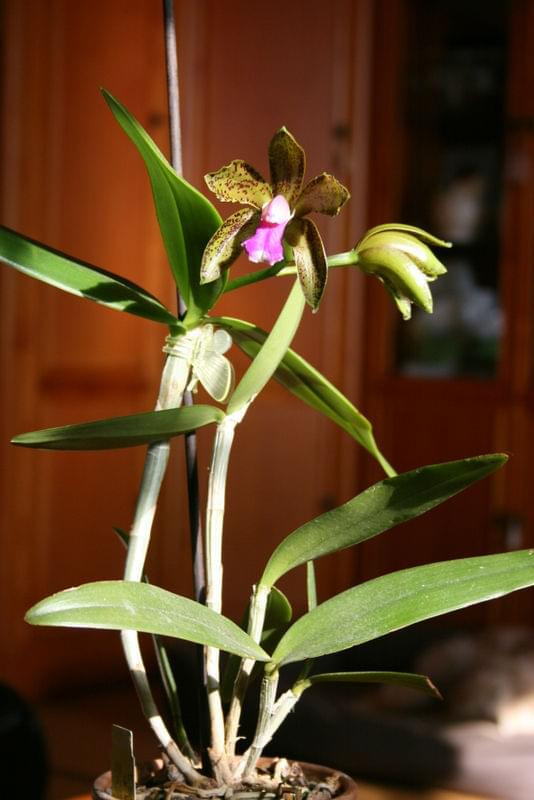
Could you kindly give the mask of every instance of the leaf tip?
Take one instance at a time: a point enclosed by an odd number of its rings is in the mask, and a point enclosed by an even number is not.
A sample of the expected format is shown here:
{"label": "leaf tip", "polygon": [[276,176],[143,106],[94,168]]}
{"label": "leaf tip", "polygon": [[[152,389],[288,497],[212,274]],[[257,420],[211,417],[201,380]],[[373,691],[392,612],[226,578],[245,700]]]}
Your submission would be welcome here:
{"label": "leaf tip", "polygon": [[425,681],[429,694],[430,694],[437,699],[443,701],[444,699],[442,694],[438,688],[428,676],[425,676]]}

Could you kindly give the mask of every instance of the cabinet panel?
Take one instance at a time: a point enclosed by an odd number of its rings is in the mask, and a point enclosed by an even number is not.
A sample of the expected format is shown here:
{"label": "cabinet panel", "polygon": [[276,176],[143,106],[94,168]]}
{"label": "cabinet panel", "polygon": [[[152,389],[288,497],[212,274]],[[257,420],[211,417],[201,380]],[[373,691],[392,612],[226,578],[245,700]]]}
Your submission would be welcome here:
{"label": "cabinet panel", "polygon": [[[120,552],[110,526],[129,526],[143,454],[141,450],[89,455],[18,452],[4,444],[14,432],[151,408],[156,395],[163,329],[60,294],[2,268],[2,369],[10,377],[2,396],[2,502],[0,606],[7,637],[2,636],[4,678],[33,693],[124,672],[115,634],[30,629],[21,622],[26,607],[43,595],[87,579],[118,576]],[[173,286],[162,267],[164,257],[143,165],[98,94],[103,84],[130,108],[166,152],[166,117],[160,4],[145,0],[75,3],[64,0],[35,0],[27,4],[4,2],[6,59],[3,157],[7,174],[3,221],[24,233],[131,278],[173,305]],[[362,229],[365,204],[367,112],[371,3],[340,0],[333,11],[319,0],[269,4],[269,9],[239,0],[224,2],[177,2],[186,176],[200,187],[204,173],[240,156],[266,171],[268,139],[280,125],[287,124],[308,150],[308,177],[327,169],[345,182],[357,181],[360,192],[356,206],[338,225],[323,224],[324,237],[339,250],[348,249]],[[356,482],[353,444],[275,387],[247,418],[231,469],[228,557],[241,545],[250,566],[250,584],[255,580],[267,553],[289,529],[345,498]],[[358,350],[356,314],[341,320],[336,302],[355,312],[361,302],[360,282],[354,274],[340,272],[331,278],[330,294],[316,319],[309,315],[296,346],[334,380],[358,389],[356,362],[343,359]],[[191,578],[181,570],[188,551],[187,532],[176,528],[186,500],[174,487],[183,474],[182,447],[177,443],[155,536],[149,573],[153,581],[188,593]],[[288,287],[282,280],[227,302],[220,310],[270,325]],[[245,593],[234,586],[240,567],[227,565],[226,612],[240,619]],[[320,573],[323,591],[330,592],[353,572],[344,561],[331,560]],[[205,489],[208,454],[205,439],[200,437],[201,481]],[[360,105],[358,131],[351,135],[352,104]],[[302,580],[296,578],[295,607],[303,607]],[[268,499],[257,494],[256,474],[262,474]],[[294,432],[289,443],[278,433],[287,425]]]}
{"label": "cabinet panel", "polygon": [[[369,351],[365,367],[367,413],[375,419],[378,438],[396,469],[492,451],[509,452],[510,462],[502,471],[394,536],[366,545],[360,567],[362,576],[426,560],[465,556],[531,546],[529,483],[532,477],[530,410],[534,252],[532,246],[533,181],[530,117],[532,68],[524,60],[533,43],[534,3],[421,3],[417,0],[394,2],[393,23],[387,21],[390,3],[379,3],[379,17],[402,31],[393,51],[376,41],[376,103],[375,120],[376,139],[370,162],[377,178],[370,200],[372,224],[387,218],[420,225],[454,242],[447,275],[437,280],[434,316],[401,323],[381,287],[368,286]],[[475,609],[457,620],[482,623],[502,621],[531,624],[529,592]],[[469,321],[473,337],[461,332],[454,342],[455,316]],[[445,287],[463,283],[469,290],[463,304]],[[450,177],[462,162],[471,164],[451,182]],[[381,52],[388,61],[384,71]]]}

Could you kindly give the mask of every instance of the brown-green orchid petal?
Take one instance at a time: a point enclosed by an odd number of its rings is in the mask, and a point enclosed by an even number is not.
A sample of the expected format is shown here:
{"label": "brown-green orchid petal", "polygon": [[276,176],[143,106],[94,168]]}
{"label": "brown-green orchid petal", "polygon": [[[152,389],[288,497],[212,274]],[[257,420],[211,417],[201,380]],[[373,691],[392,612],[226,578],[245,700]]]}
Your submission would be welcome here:
{"label": "brown-green orchid petal", "polygon": [[292,208],[300,195],[305,168],[305,156],[304,151],[284,126],[273,137],[269,146],[269,161],[273,196],[281,194],[285,197]]}
{"label": "brown-green orchid petal", "polygon": [[295,212],[295,216],[304,216],[311,212],[317,212],[332,216],[337,215],[346,201],[351,197],[348,191],[335,177],[326,173],[322,173],[307,184],[302,191],[296,203]]}
{"label": "brown-green orchid petal", "polygon": [[205,180],[208,187],[216,196],[221,201],[240,203],[252,206],[259,209],[272,198],[271,187],[251,165],[241,159],[237,159],[215,171],[206,175]]}
{"label": "brown-green orchid petal", "polygon": [[313,222],[308,219],[293,218],[288,225],[285,232],[285,238],[287,242],[293,249],[294,258],[298,276],[306,301],[316,312],[324,291],[327,277],[327,262],[323,244],[319,233]]}
{"label": "brown-green orchid petal", "polygon": [[241,254],[243,241],[254,232],[260,221],[260,211],[250,208],[241,208],[225,220],[221,227],[217,230],[208,243],[204,252],[201,265],[201,283],[208,283],[218,278],[222,270],[228,268]]}

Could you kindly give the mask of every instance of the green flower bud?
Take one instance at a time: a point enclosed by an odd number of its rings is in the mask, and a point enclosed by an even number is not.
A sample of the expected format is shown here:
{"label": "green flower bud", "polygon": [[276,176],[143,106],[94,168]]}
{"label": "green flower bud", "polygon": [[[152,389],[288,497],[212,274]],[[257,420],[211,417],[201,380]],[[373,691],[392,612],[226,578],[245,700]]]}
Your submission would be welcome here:
{"label": "green flower bud", "polygon": [[441,240],[416,227],[399,224],[389,224],[376,227],[367,232],[354,249],[358,255],[358,266],[367,274],[376,276],[385,286],[392,296],[404,320],[411,319],[411,304],[415,303],[428,313],[432,313],[433,307],[432,297],[428,284],[447,271],[445,267],[435,256],[427,245],[450,247],[450,243]]}

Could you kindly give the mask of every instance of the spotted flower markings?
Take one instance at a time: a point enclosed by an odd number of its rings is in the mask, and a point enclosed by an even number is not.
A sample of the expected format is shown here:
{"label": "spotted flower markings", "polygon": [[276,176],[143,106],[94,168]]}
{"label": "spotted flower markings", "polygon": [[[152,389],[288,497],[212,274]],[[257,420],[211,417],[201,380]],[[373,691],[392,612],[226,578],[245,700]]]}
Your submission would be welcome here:
{"label": "spotted flower markings", "polygon": [[231,266],[244,249],[252,263],[266,262],[273,266],[284,258],[284,243],[291,248],[301,286],[307,302],[315,311],[318,307],[326,285],[327,265],[325,250],[319,233],[314,223],[305,216],[311,212],[317,212],[331,216],[336,216],[350,196],[346,188],[333,176],[323,173],[302,187],[305,169],[305,152],[286,128],[282,128],[272,137],[269,148],[270,184],[248,163],[239,159],[205,176],[207,185],[221,201],[240,203],[246,206],[228,217],[209,242],[205,250],[201,268],[201,281],[207,283],[218,278],[223,270]]}

